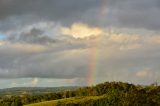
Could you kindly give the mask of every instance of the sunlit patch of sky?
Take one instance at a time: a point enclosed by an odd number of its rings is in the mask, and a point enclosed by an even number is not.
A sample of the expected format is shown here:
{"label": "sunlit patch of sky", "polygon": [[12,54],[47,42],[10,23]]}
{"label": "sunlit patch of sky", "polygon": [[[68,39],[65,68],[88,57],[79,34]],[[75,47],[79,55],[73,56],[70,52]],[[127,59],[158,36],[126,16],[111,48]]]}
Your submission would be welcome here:
{"label": "sunlit patch of sky", "polygon": [[0,40],[5,40],[6,38],[6,36],[5,35],[0,33]]}

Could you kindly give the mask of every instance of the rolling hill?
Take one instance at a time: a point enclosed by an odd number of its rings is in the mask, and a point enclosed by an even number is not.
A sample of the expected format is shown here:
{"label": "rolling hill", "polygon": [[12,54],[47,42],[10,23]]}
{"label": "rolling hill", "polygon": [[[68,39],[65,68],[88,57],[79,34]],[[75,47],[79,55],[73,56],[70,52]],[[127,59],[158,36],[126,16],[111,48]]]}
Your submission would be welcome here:
{"label": "rolling hill", "polygon": [[87,87],[82,87],[77,89],[58,92],[48,93],[44,94],[44,93],[36,95],[30,95],[18,96],[13,96],[9,98],[3,98],[0,102],[0,106],[49,106],[160,106],[160,86],[152,84],[153,85],[145,86],[137,85],[121,82],[104,82],[106,83],[102,83],[95,86]]}

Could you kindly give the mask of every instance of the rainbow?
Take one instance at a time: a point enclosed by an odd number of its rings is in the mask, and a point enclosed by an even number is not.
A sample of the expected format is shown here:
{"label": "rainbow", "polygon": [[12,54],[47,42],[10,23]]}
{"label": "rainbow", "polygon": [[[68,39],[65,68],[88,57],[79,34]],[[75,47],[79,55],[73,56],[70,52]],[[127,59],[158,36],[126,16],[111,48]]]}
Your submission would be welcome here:
{"label": "rainbow", "polygon": [[[89,60],[88,68],[87,79],[86,77],[87,81],[87,85],[90,86],[94,85],[96,82],[96,77],[98,69],[99,57],[100,52],[99,49],[101,41],[101,37],[102,39],[101,35],[100,37],[97,38],[99,39],[95,39],[97,40],[89,43],[92,45],[96,45],[92,47],[89,53],[89,57],[90,55]],[[102,2],[101,10],[99,11],[101,11],[99,15],[98,13],[98,18],[97,20],[99,21],[99,25],[102,25],[104,23],[105,17],[105,16],[107,12],[106,13],[107,0],[104,0],[99,2]]]}
{"label": "rainbow", "polygon": [[88,68],[87,81],[87,85],[90,86],[94,84],[96,79],[96,73],[97,75],[96,71],[97,72],[99,57],[99,52],[98,47],[99,41],[98,40],[94,41],[96,43],[93,43],[97,45],[96,46],[91,48],[90,52],[89,50],[89,55],[90,55]]}

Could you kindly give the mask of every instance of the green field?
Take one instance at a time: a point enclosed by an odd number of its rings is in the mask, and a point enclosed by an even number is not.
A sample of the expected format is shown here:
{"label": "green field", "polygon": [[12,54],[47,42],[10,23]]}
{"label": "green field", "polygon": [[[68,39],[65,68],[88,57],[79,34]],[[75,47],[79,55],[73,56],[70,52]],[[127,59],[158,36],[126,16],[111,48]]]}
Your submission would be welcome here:
{"label": "green field", "polygon": [[89,96],[85,97],[77,97],[62,99],[49,101],[37,103],[26,105],[23,106],[56,106],[65,105],[63,104],[67,105],[74,104],[72,105],[87,103],[87,102],[90,103],[91,101],[95,101],[105,98],[105,96]]}

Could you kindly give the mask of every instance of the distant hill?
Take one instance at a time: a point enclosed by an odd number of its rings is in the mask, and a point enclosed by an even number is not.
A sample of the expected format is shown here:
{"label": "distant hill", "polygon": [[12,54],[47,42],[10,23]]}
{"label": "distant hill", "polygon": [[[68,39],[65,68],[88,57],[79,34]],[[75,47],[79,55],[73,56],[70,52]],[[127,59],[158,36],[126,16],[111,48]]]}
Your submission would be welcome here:
{"label": "distant hill", "polygon": [[67,90],[74,90],[78,88],[77,86],[69,86],[65,87],[18,87],[10,88],[0,89],[0,96],[1,98],[6,97],[16,96],[21,95],[21,96],[23,95],[27,95],[25,94],[29,95],[33,95],[44,94],[48,93],[61,92]]}
{"label": "distant hill", "polygon": [[9,98],[5,98],[1,99],[0,104],[0,106],[23,106],[21,105],[30,106],[160,106],[160,86],[156,85],[143,86],[126,83],[120,82],[104,82],[106,83],[102,83],[95,86],[78,88],[71,90],[64,90],[60,92],[49,93],[43,94],[45,93],[41,93],[37,95],[31,95],[17,96],[13,96]]}

